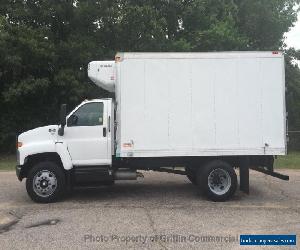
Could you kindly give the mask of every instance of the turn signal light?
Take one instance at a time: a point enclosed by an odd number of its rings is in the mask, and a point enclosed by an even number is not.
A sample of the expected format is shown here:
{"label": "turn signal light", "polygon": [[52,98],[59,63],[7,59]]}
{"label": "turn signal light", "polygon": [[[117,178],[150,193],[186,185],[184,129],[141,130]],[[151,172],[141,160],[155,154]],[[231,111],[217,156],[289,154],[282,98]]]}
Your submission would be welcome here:
{"label": "turn signal light", "polygon": [[17,142],[17,148],[22,147],[23,143],[21,142]]}

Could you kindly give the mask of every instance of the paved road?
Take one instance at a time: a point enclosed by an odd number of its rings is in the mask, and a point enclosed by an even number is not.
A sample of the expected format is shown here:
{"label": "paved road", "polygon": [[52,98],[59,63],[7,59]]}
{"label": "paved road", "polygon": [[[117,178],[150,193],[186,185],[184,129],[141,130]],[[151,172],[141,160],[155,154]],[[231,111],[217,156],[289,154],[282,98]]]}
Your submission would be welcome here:
{"label": "paved road", "polygon": [[[163,173],[145,172],[145,178],[135,182],[123,182],[111,187],[92,189],[76,190],[73,195],[64,201],[52,204],[35,204],[28,197],[25,190],[24,181],[19,184],[13,172],[0,172],[0,225],[7,218],[15,219],[15,224],[0,232],[0,249],[128,249],[242,249],[236,239],[241,234],[298,234],[298,242],[300,233],[300,171],[281,170],[291,176],[291,180],[286,182],[255,172],[251,172],[251,184],[249,196],[238,191],[233,200],[223,203],[215,203],[198,196],[192,184],[183,176]],[[202,242],[207,240],[206,236],[218,237],[223,242]]]}

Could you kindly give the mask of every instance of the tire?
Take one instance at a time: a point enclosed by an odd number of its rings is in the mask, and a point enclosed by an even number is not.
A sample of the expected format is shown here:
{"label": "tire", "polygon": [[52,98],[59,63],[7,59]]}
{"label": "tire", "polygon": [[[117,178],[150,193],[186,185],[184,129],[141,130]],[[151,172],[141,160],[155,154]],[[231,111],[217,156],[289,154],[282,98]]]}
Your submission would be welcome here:
{"label": "tire", "polygon": [[187,178],[188,178],[193,185],[197,185],[197,175],[195,170],[191,168],[187,167],[186,166],[185,170]]}
{"label": "tire", "polygon": [[207,198],[211,200],[220,202],[225,201],[231,198],[234,194],[237,188],[237,177],[235,172],[232,166],[226,162],[219,160],[215,160],[210,162],[203,166],[203,169],[199,169],[197,176],[197,180],[198,186],[200,190]]}
{"label": "tire", "polygon": [[33,201],[40,203],[47,203],[54,202],[58,200],[63,197],[66,192],[66,178],[64,173],[62,169],[55,163],[51,161],[47,161],[43,162],[40,162],[33,166],[30,170],[27,177],[26,184],[26,189],[28,194]]}

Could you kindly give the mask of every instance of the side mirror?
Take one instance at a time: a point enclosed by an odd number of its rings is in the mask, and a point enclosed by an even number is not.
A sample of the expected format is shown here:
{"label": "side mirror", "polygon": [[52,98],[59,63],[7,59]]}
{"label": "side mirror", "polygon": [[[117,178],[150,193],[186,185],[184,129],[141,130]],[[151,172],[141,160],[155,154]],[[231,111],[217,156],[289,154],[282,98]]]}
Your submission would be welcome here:
{"label": "side mirror", "polygon": [[64,134],[64,128],[66,124],[67,107],[67,105],[66,104],[62,104],[60,110],[60,125],[61,125],[58,131],[58,134],[61,136],[65,135]]}

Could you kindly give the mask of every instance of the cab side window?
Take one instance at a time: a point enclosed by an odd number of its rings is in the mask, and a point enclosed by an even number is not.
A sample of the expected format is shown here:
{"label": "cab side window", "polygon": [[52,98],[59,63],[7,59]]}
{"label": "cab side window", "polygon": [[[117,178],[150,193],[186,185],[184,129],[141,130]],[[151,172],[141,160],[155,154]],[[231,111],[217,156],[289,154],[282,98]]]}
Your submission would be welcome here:
{"label": "cab side window", "polygon": [[67,121],[67,125],[68,127],[77,126],[96,126],[103,125],[103,103],[101,102],[96,102],[94,103],[89,103],[85,104],[79,108],[69,117]]}

